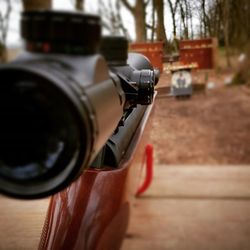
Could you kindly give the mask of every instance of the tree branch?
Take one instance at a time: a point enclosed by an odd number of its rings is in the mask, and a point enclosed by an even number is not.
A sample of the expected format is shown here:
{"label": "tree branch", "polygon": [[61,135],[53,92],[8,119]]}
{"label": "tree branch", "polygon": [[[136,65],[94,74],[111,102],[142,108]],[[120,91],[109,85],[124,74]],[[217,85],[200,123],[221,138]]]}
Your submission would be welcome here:
{"label": "tree branch", "polygon": [[147,23],[146,25],[146,29],[147,28],[151,30],[155,29],[155,27],[152,27],[154,26]]}
{"label": "tree branch", "polygon": [[132,13],[134,13],[135,9],[132,5],[131,7],[131,4],[126,0],[120,0],[127,9]]}
{"label": "tree branch", "polygon": [[115,6],[117,10],[116,17],[116,19],[118,23],[118,27],[122,30],[123,34],[127,37],[127,39],[131,40],[131,39],[130,35],[128,31],[125,27],[122,20],[121,13],[121,8],[120,1],[118,0],[116,0]]}
{"label": "tree branch", "polygon": [[174,13],[176,13],[177,8],[180,1],[181,0],[176,0],[174,7]]}
{"label": "tree branch", "polygon": [[147,7],[149,4],[151,0],[147,0],[145,3],[145,7]]}

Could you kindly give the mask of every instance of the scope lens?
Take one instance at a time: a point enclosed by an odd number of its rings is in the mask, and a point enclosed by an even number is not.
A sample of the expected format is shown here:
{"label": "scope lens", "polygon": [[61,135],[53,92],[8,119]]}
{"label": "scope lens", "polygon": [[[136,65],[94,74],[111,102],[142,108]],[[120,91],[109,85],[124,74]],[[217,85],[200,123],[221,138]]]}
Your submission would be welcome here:
{"label": "scope lens", "polygon": [[62,172],[67,165],[78,156],[80,148],[80,137],[78,125],[76,118],[67,98],[53,85],[32,77],[24,78],[9,75],[9,79],[5,78],[5,82],[0,82],[0,115],[1,119],[0,124],[0,177],[19,183],[29,184],[26,182],[41,179],[49,179]]}

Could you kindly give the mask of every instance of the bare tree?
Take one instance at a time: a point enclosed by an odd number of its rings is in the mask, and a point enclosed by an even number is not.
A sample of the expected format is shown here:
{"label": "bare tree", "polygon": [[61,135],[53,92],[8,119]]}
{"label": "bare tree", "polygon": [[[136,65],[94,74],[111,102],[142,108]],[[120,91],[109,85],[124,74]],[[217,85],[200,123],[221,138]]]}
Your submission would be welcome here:
{"label": "bare tree", "polygon": [[218,37],[220,36],[219,32],[221,32],[222,20],[222,10],[220,0],[215,0],[213,4],[209,7],[208,12],[208,17],[210,20],[210,24],[211,34],[209,34],[213,37]]}
{"label": "bare tree", "polygon": [[156,36],[157,22],[156,4],[155,2],[157,1],[153,0],[149,0],[151,1],[148,1],[150,5],[149,6],[149,10],[151,15],[147,15],[147,17],[150,17],[146,21],[147,35],[149,29],[151,31],[149,40],[152,42],[154,42],[155,38],[157,40]]}
{"label": "bare tree", "polygon": [[0,61],[4,62],[7,60],[6,55],[6,44],[7,36],[9,28],[9,23],[11,11],[12,9],[11,4],[11,0],[3,0],[0,2],[2,7],[4,5],[6,6],[6,9],[4,13],[4,8],[1,8],[0,15]]}
{"label": "bare tree", "polygon": [[184,35],[185,39],[189,39],[190,35],[189,24],[189,19],[193,18],[192,17],[192,13],[190,12],[192,12],[190,4],[191,1],[186,0],[182,0],[182,7],[184,11],[185,14],[185,18],[184,22],[185,24],[183,26],[184,31]]}
{"label": "bare tree", "polygon": [[194,39],[194,35],[193,20],[193,15],[194,17],[193,10],[193,1],[189,1],[191,0],[187,1],[186,0],[189,11],[189,23],[190,29],[189,27],[190,33],[189,31],[189,36],[191,36],[191,39]]}
{"label": "bare tree", "polygon": [[164,18],[164,1],[162,0],[154,0],[154,4],[157,16],[157,22],[156,33],[156,37],[158,41],[162,41],[167,42],[167,38],[165,29]]}
{"label": "bare tree", "polygon": [[172,19],[173,31],[173,42],[174,50],[177,51],[178,49],[178,45],[177,32],[176,15],[178,7],[180,0],[174,0],[176,1],[171,0],[167,0],[168,4],[169,5]]}
{"label": "bare tree", "polygon": [[151,39],[150,39],[152,43],[154,40],[156,28],[155,26],[156,24],[156,8],[155,3],[154,1],[156,0],[153,0],[152,7],[152,11],[151,15],[152,21],[152,25],[147,27],[150,29],[151,29]]}
{"label": "bare tree", "polygon": [[134,18],[135,20],[136,37],[136,41],[138,42],[142,42],[147,40],[146,13],[146,8],[150,1],[148,0],[147,1],[141,0],[136,0],[135,4],[134,6],[130,4],[128,0],[120,0],[123,4],[130,12]]}
{"label": "bare tree", "polygon": [[174,2],[171,0],[167,0],[169,5],[172,19],[173,27],[173,34],[175,40],[176,37],[176,33],[177,35],[176,29],[177,31],[176,20],[176,14],[179,3],[179,0],[177,0]]}
{"label": "bare tree", "polygon": [[180,11],[181,23],[183,28],[183,32],[180,33],[182,33],[181,35],[186,39],[188,39],[188,28],[186,20],[188,13],[186,12],[184,4],[185,4],[184,1],[180,1]]}
{"label": "bare tree", "polygon": [[210,20],[211,20],[208,15],[207,12],[207,8],[205,7],[209,4],[208,3],[206,0],[202,0],[201,3],[202,19],[204,31],[203,29],[204,34],[203,32],[204,37],[211,37],[211,25]]}
{"label": "bare tree", "polygon": [[[225,1],[221,0],[222,1],[223,9],[223,14],[226,16],[222,19],[225,21],[223,21],[225,25],[228,30],[228,41],[230,46],[234,46],[239,48],[241,49],[246,48],[249,43],[250,37],[250,22],[248,16],[249,18],[250,6],[250,1],[246,0],[240,0],[236,1],[230,0],[226,3]],[[225,44],[227,38],[225,36]]]}
{"label": "bare tree", "polygon": [[111,0],[108,0],[108,2],[103,0],[99,0],[99,5],[98,12],[102,19],[102,24],[106,30],[107,30],[113,35],[122,35],[126,36],[129,40],[131,39],[130,35],[128,31],[125,27],[122,20],[121,13],[121,5],[119,0],[115,0],[113,3]]}
{"label": "bare tree", "polygon": [[167,0],[169,5],[173,23],[173,30],[174,38],[176,35],[176,23],[180,24],[180,35],[186,38],[193,37],[193,20],[194,18],[199,20],[196,30],[197,34],[201,37],[217,37],[220,45],[225,47],[227,57],[228,65],[230,65],[229,55],[231,48],[246,49],[250,39],[250,18],[248,18],[250,11],[250,1],[248,0],[192,0]]}

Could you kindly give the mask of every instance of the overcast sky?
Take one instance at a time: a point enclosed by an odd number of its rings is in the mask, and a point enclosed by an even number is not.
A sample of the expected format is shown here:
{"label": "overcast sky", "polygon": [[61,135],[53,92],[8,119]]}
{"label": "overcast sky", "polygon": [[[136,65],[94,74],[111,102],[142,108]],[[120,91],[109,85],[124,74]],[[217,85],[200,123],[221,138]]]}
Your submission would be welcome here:
{"label": "overcast sky", "polygon": [[[20,13],[22,9],[21,2],[22,1],[15,1],[14,5],[13,3],[13,8],[10,21],[10,26],[8,35],[7,40],[7,44],[10,46],[17,45],[21,43],[21,39],[19,33]],[[122,8],[122,16],[125,27],[128,29],[133,40],[135,37],[134,21],[133,18],[129,12],[124,8]],[[74,0],[53,0],[53,9],[68,10],[74,10],[74,3],[73,5]],[[96,14],[98,9],[98,0],[86,0],[85,9],[86,7],[86,12]],[[166,16],[165,20],[167,29],[167,36],[170,37],[172,32],[172,23],[170,14],[168,10],[167,9],[165,17]],[[0,4],[1,12],[4,11],[4,7],[2,3]],[[133,2],[133,0],[130,1]]]}

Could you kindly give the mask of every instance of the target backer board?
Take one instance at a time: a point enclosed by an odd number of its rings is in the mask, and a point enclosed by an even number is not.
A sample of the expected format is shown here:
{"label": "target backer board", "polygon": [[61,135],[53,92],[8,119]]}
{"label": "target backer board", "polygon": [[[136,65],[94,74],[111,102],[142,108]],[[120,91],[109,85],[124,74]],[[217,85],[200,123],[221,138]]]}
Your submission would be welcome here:
{"label": "target backer board", "polygon": [[192,78],[191,73],[189,70],[185,70],[182,69],[175,71],[172,73],[171,86],[171,91],[172,95],[177,96],[175,97],[182,96],[191,96],[193,92],[192,83]]}

